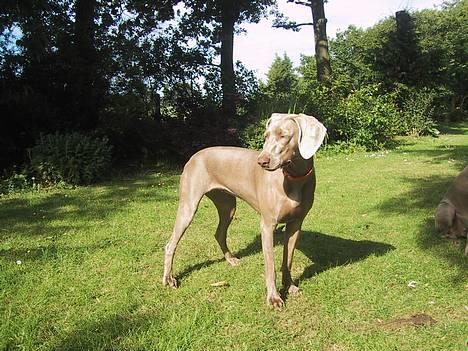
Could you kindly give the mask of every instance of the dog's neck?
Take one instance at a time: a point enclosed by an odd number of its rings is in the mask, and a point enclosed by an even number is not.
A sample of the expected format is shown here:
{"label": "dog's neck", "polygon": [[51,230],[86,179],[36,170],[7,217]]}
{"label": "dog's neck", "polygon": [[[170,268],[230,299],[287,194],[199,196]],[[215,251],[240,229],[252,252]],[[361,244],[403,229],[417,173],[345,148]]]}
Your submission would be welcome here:
{"label": "dog's neck", "polygon": [[293,158],[290,163],[286,165],[283,169],[283,173],[288,180],[295,181],[305,180],[306,179],[313,174],[314,166],[313,157],[308,160],[306,160],[301,157]]}

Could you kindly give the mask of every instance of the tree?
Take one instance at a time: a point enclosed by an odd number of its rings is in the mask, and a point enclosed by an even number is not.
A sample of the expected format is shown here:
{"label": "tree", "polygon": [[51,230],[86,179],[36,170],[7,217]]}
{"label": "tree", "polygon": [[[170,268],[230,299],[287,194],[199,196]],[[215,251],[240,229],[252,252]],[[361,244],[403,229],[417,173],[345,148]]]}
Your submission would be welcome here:
{"label": "tree", "polygon": [[72,87],[73,93],[72,101],[69,101],[76,107],[75,115],[79,117],[76,123],[80,129],[90,130],[95,128],[98,122],[98,114],[99,104],[97,100],[100,93],[97,86],[97,71],[96,67],[97,61],[97,55],[95,45],[95,37],[96,25],[95,21],[97,0],[76,0],[75,5],[74,44],[74,54],[72,58],[73,80],[70,82]]}
{"label": "tree", "polygon": [[416,34],[414,28],[414,21],[411,15],[407,11],[403,10],[395,13],[396,26],[395,37],[395,45],[399,53],[398,57],[399,61],[396,74],[401,82],[405,83],[409,82],[413,84],[418,80],[417,63],[420,60]]}
{"label": "tree", "polygon": [[[0,6],[0,105],[3,127],[0,136],[0,145],[6,156],[0,156],[0,168],[13,163],[19,164],[26,157],[25,149],[32,146],[35,140],[41,132],[80,130],[90,130],[102,125],[104,114],[115,125],[117,120],[115,111],[121,111],[127,120],[136,119],[157,108],[156,92],[175,75],[196,70],[186,68],[185,62],[194,59],[192,54],[188,60],[181,58],[186,52],[177,34],[171,27],[162,28],[161,23],[174,18],[173,7],[179,0],[162,0],[149,3],[138,0],[126,0],[118,2],[111,0],[40,0],[32,2],[14,1],[2,2]],[[124,104],[123,100],[132,102],[137,108]]]}
{"label": "tree", "polygon": [[311,23],[298,23],[291,21],[280,15],[276,20],[274,27],[279,27],[298,31],[301,26],[312,25],[314,29],[315,52],[315,56],[317,64],[317,77],[320,82],[326,83],[331,80],[332,72],[329,53],[328,42],[326,31],[326,26],[327,20],[325,16],[324,5],[324,0],[287,0],[289,2],[308,7],[310,8],[312,14],[313,22]]}
{"label": "tree", "polygon": [[294,112],[297,99],[298,76],[292,62],[288,56],[285,53],[283,57],[277,56],[273,62],[267,74],[267,83],[261,89],[263,93],[264,105],[270,106],[272,112]]}
{"label": "tree", "polygon": [[221,3],[221,50],[221,63],[220,67],[221,71],[221,81],[223,94],[222,107],[222,114],[226,116],[234,116],[236,112],[236,102],[235,78],[233,57],[234,35],[234,29],[235,23],[239,20],[240,12],[240,2],[229,0],[222,0]]}
{"label": "tree", "polygon": [[418,34],[419,47],[422,54],[420,63],[424,68],[420,71],[424,74],[419,77],[429,86],[446,88],[450,102],[449,108],[452,115],[457,118],[463,117],[466,112],[466,98],[468,94],[468,87],[466,83],[468,78],[468,32],[466,28],[466,15],[468,11],[468,0],[453,0],[445,2],[441,10],[426,10],[416,13],[414,18],[416,30]]}
{"label": "tree", "polygon": [[257,0],[253,1],[245,0],[223,0],[219,1],[213,0],[208,1],[194,0],[184,1],[185,6],[191,11],[185,17],[184,24],[193,28],[195,32],[208,34],[210,36],[211,44],[220,55],[221,87],[223,92],[221,107],[222,115],[226,117],[231,117],[235,116],[239,97],[236,89],[234,63],[233,57],[234,35],[236,31],[239,31],[238,25],[245,22],[256,23],[264,16],[266,15],[269,8],[276,5],[275,0]]}
{"label": "tree", "polygon": [[293,93],[297,86],[298,78],[293,66],[291,59],[285,54],[284,54],[283,58],[276,56],[267,74],[267,81],[266,90],[272,97],[279,96],[284,96],[289,95]]}

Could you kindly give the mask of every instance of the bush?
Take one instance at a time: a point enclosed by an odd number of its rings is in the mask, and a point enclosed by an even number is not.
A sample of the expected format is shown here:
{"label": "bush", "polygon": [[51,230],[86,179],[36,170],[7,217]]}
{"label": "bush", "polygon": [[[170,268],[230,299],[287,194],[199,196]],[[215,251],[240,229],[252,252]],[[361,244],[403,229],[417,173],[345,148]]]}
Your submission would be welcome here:
{"label": "bush", "polygon": [[240,136],[242,146],[248,148],[258,150],[262,149],[264,141],[264,136],[266,120],[261,120],[248,125],[242,132]]}
{"label": "bush", "polygon": [[[388,145],[398,133],[399,114],[395,106],[394,96],[390,94],[381,94],[379,85],[370,85],[353,91],[348,96],[342,96],[335,91],[334,87],[328,87],[322,86],[308,92],[300,97],[304,105],[305,113],[317,117],[327,128],[329,143],[339,143],[338,151],[348,148],[355,150],[360,149],[373,150],[380,149]],[[249,125],[243,132],[241,136],[243,146],[255,149],[259,149],[263,146],[264,120]]]}
{"label": "bush", "polygon": [[49,185],[57,184],[62,182],[73,185],[93,183],[102,177],[108,171],[111,160],[111,154],[112,146],[108,145],[108,138],[99,138],[81,134],[77,132],[68,134],[57,134],[41,135],[36,145],[30,151],[32,173],[36,175],[39,182]]}
{"label": "bush", "polygon": [[37,188],[34,177],[29,176],[26,169],[21,172],[17,172],[16,170],[7,176],[2,177],[0,180],[0,194],[2,195],[33,190]]}
{"label": "bush", "polygon": [[349,95],[338,103],[336,113],[332,115],[327,116],[325,123],[329,126],[330,132],[333,141],[339,140],[363,146],[368,150],[374,150],[382,148],[392,141],[398,130],[398,125],[399,115],[394,103],[392,95],[386,94],[380,94],[378,85],[369,85],[360,89],[354,91]]}
{"label": "bush", "polygon": [[435,136],[439,134],[436,123],[433,118],[434,110],[435,109],[434,102],[436,95],[435,91],[426,88],[422,89],[409,88],[405,86],[400,86],[397,92],[402,98],[401,109],[401,113],[400,134],[416,136],[429,135]]}

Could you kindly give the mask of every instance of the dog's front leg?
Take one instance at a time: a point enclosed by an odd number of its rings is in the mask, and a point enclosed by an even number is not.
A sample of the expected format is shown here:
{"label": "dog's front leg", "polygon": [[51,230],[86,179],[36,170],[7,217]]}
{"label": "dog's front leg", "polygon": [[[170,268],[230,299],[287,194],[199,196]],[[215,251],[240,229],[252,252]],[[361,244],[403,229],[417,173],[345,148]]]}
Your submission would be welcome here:
{"label": "dog's front leg", "polygon": [[274,264],[274,251],[273,253],[274,239],[273,234],[276,227],[277,223],[269,220],[262,217],[261,224],[261,231],[262,247],[264,256],[265,266],[265,276],[267,292],[267,304],[268,304],[274,307],[281,308],[283,305],[283,301],[280,296],[277,290],[276,285],[276,274]]}
{"label": "dog's front leg", "polygon": [[289,294],[295,294],[299,293],[299,289],[293,282],[291,275],[291,271],[294,252],[301,232],[302,219],[297,221],[289,222],[286,226],[284,241],[283,257],[282,268],[282,282],[284,287]]}

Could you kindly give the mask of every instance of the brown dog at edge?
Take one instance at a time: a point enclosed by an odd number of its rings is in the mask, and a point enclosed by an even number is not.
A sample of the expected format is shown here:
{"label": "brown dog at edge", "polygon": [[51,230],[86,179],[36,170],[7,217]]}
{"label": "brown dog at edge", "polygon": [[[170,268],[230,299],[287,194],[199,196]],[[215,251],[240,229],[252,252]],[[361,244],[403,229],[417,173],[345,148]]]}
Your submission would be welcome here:
{"label": "brown dog at edge", "polygon": [[[454,239],[468,236],[468,166],[466,166],[462,172],[457,176],[447,191],[437,208],[435,214],[435,225],[437,230],[446,238]],[[468,256],[468,240],[467,242],[464,253]]]}
{"label": "brown dog at edge", "polygon": [[172,263],[177,244],[191,222],[201,199],[205,195],[212,200],[218,210],[219,222],[215,236],[228,263],[235,266],[240,262],[228,249],[226,241],[227,229],[233,218],[236,206],[236,195],[250,204],[261,215],[261,238],[265,264],[265,276],[267,292],[267,304],[280,308],[284,304],[276,288],[273,249],[273,235],[277,225],[281,223],[286,223],[282,268],[282,282],[287,292],[293,294],[299,291],[292,281],[291,270],[294,250],[300,234],[302,222],[313,205],[316,183],[313,156],[321,145],[326,134],[326,129],[316,118],[302,114],[281,114],[273,113],[266,126],[264,147],[261,152],[235,147],[212,147],[199,151],[188,161],[181,176],[179,190],[179,205],[172,235],[165,249],[163,284],[176,288],[177,282],[172,274]]}

